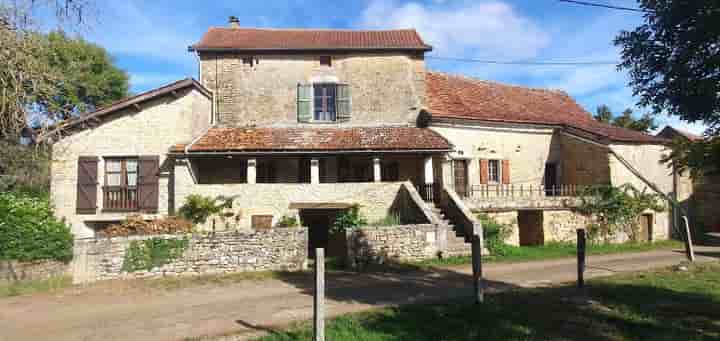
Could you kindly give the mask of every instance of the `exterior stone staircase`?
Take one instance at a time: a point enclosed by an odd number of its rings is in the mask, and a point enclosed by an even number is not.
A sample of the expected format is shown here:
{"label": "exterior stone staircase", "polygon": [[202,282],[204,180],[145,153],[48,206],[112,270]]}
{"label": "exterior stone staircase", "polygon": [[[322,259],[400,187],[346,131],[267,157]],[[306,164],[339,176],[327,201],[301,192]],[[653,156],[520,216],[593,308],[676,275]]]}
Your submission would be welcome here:
{"label": "exterior stone staircase", "polygon": [[441,208],[431,203],[427,203],[429,204],[433,213],[437,218],[439,222],[447,227],[446,231],[447,235],[447,242],[445,251],[443,251],[441,256],[444,258],[458,256],[468,256],[472,254],[471,244],[466,242],[465,238],[462,231],[458,230],[451,220],[443,213]]}

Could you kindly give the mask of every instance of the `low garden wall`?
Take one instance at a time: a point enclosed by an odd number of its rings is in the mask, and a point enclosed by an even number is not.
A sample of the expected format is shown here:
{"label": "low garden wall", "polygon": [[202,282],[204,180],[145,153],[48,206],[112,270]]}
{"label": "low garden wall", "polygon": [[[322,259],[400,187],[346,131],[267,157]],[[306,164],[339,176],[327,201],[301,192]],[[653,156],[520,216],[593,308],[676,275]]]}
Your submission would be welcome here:
{"label": "low garden wall", "polygon": [[367,226],[346,232],[348,247],[348,262],[351,267],[360,267],[370,264],[380,264],[395,261],[412,261],[435,258],[438,254],[440,241],[446,232],[444,228],[431,224],[413,224],[411,225],[383,226],[373,227]]}
{"label": "low garden wall", "polygon": [[87,283],[102,280],[210,274],[257,271],[286,271],[303,270],[307,267],[308,228],[276,228],[276,229],[252,231],[226,231],[206,234],[139,236],[83,239],[75,241],[75,250],[72,265],[73,282],[78,283]]}
{"label": "low garden wall", "polygon": [[4,261],[0,261],[0,284],[18,281],[44,280],[53,277],[58,277],[66,275],[68,272],[68,264],[60,261],[48,260],[24,262],[2,260]]}

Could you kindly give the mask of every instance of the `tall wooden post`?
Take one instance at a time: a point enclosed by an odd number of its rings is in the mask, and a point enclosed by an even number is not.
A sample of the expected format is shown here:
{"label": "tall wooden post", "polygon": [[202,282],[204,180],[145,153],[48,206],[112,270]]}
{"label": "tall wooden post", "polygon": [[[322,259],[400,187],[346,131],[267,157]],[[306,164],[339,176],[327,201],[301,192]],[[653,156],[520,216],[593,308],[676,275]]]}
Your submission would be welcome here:
{"label": "tall wooden post", "polygon": [[694,249],[693,248],[691,232],[689,227],[689,223],[686,215],[682,217],[684,224],[684,228],[686,237],[685,242],[686,255],[688,259],[691,263],[695,261]]}
{"label": "tall wooden post", "polygon": [[324,299],[325,278],[324,273],[324,248],[315,248],[315,281],[314,304],[314,341],[325,341],[324,330],[324,318],[325,314]]}
{"label": "tall wooden post", "polygon": [[577,229],[577,287],[581,290],[584,286],[584,275],[586,255],[586,246],[585,229]]}
{"label": "tall wooden post", "polygon": [[473,235],[472,240],[471,248],[472,254],[472,259],[473,279],[474,291],[475,303],[478,304],[484,302],[484,291],[482,275],[482,241],[481,236]]}

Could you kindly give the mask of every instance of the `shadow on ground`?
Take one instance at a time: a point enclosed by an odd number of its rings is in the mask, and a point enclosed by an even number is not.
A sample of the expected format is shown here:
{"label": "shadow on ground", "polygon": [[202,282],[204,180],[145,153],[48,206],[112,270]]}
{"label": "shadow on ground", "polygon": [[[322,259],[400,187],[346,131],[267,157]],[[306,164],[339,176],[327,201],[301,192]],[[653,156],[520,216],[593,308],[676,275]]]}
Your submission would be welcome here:
{"label": "shadow on ground", "polygon": [[[328,339],[336,341],[361,339],[384,340],[506,340],[511,339],[538,340],[717,340],[720,336],[720,296],[720,282],[715,282],[720,276],[714,276],[711,284],[704,279],[694,280],[691,273],[689,282],[679,282],[663,277],[663,283],[659,284],[656,278],[634,275],[634,281],[594,281],[583,291],[570,287],[513,290],[489,296],[483,305],[473,305],[466,299],[458,299],[449,304],[403,306],[385,309],[378,313],[342,317],[331,322],[326,332]],[[273,332],[263,340],[309,340],[312,336],[309,328],[300,328],[285,332]],[[432,280],[408,285],[410,291],[432,290],[434,286]],[[329,291],[332,296],[344,299],[355,299],[352,294],[335,290]],[[459,285],[453,289],[466,290],[465,286]],[[380,293],[370,300],[383,297]]]}

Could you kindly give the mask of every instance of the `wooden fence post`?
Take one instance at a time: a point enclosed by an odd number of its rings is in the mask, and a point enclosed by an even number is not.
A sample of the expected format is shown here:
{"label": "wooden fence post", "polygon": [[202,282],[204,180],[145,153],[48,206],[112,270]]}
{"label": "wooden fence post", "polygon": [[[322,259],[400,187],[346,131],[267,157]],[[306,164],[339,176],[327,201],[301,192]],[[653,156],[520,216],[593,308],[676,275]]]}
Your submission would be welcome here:
{"label": "wooden fence post", "polygon": [[687,217],[688,216],[682,216],[682,218],[684,223],[686,238],[685,243],[686,255],[687,257],[690,262],[694,262],[695,260],[694,250],[693,248],[691,232],[689,227],[689,223]]}
{"label": "wooden fence post", "polygon": [[584,274],[585,266],[586,250],[586,246],[585,229],[577,229],[577,287],[581,290],[584,286]]}
{"label": "wooden fence post", "polygon": [[325,317],[324,296],[325,281],[324,270],[325,266],[324,259],[324,248],[316,248],[315,257],[315,281],[314,304],[314,341],[325,341],[324,330],[324,315]]}
{"label": "wooden fence post", "polygon": [[473,235],[472,240],[471,248],[472,254],[472,260],[473,280],[475,303],[478,304],[482,303],[484,300],[484,291],[482,273],[482,245],[481,236]]}

